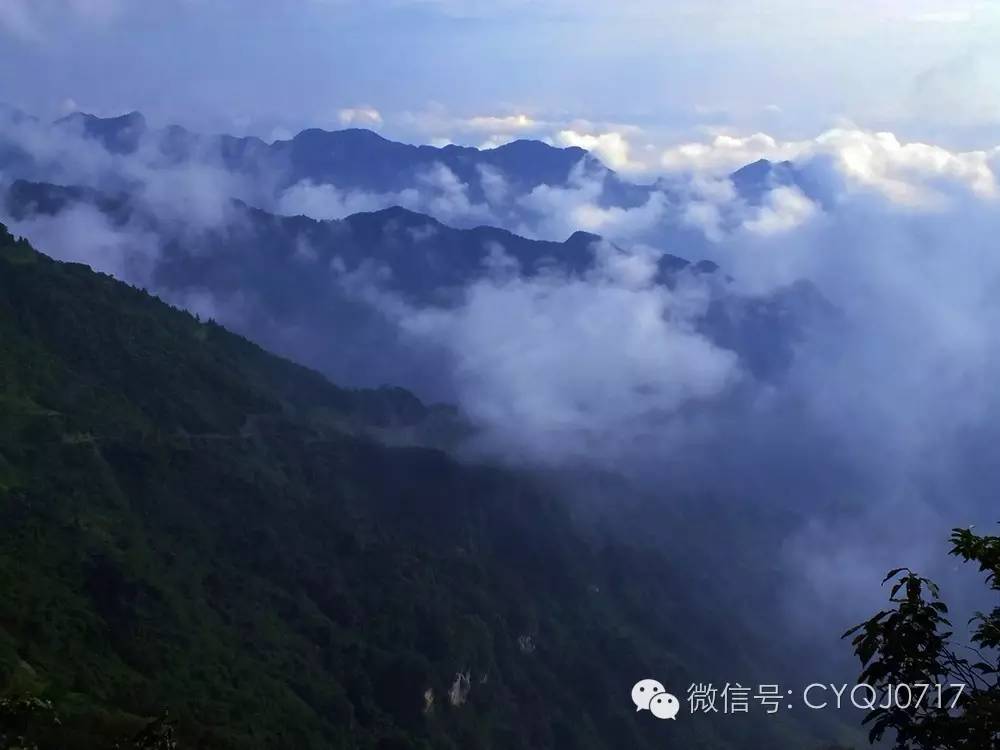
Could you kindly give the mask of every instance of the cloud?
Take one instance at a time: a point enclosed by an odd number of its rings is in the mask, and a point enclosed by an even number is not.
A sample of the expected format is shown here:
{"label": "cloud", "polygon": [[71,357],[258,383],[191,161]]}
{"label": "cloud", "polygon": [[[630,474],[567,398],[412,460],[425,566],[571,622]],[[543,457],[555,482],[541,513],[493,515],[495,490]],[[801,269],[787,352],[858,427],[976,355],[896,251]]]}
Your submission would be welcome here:
{"label": "cloud", "polygon": [[568,129],[557,132],[555,139],[557,144],[564,147],[580,147],[592,152],[605,164],[613,169],[621,171],[638,171],[644,169],[643,165],[633,163],[630,158],[630,145],[623,134],[618,132],[610,132],[595,134],[581,133]]}
{"label": "cloud", "polygon": [[429,169],[419,174],[417,178],[417,193],[424,197],[418,198],[416,207],[406,206],[415,210],[423,209],[431,215],[445,222],[456,222],[460,224],[496,222],[489,205],[474,203],[470,198],[468,185],[464,183],[444,164],[436,163]]}
{"label": "cloud", "polygon": [[687,184],[680,185],[681,208],[677,213],[677,219],[681,225],[699,229],[707,239],[717,243],[725,238],[728,225],[732,223],[729,216],[735,206],[738,211],[744,208],[732,181],[726,178],[715,178],[696,175]]}
{"label": "cloud", "polygon": [[670,147],[663,151],[660,160],[661,167],[668,172],[678,171],[721,174],[731,172],[745,165],[761,159],[780,161],[796,157],[801,154],[801,145],[796,143],[781,144],[775,138],[763,133],[757,133],[743,137],[722,134],[717,135],[709,142],[689,142]]}
{"label": "cloud", "polygon": [[998,151],[953,152],[944,148],[922,143],[902,143],[894,134],[882,132],[874,133],[856,130],[833,130],[820,136],[805,154],[829,154],[834,158],[839,172],[852,183],[877,190],[897,203],[913,205],[930,205],[945,194],[938,186],[960,186],[982,197],[993,198],[997,193],[997,185],[993,167]]}
{"label": "cloud", "polygon": [[455,114],[442,105],[431,105],[422,110],[402,112],[388,118],[389,123],[411,138],[416,138],[436,146],[455,144],[467,145],[483,149],[497,148],[519,139],[532,139],[555,145],[557,131],[569,126],[571,122],[542,117],[523,111],[493,112],[483,112],[467,114]]}
{"label": "cloud", "polygon": [[[282,191],[275,201],[275,211],[285,215],[304,215],[323,220],[341,219],[355,213],[374,211],[394,206],[428,214],[442,221],[459,226],[498,223],[489,205],[475,202],[470,198],[470,187],[459,179],[448,167],[440,163],[436,163],[416,174],[412,187],[385,193],[343,189],[329,183],[320,183],[304,180]],[[486,194],[494,199],[503,200],[506,184],[499,171],[487,168],[482,172]]]}
{"label": "cloud", "polygon": [[[859,591],[863,577],[849,572],[860,569],[869,580],[891,559],[938,570],[921,550],[931,550],[952,525],[994,521],[989,496],[998,478],[995,471],[980,468],[997,434],[1000,405],[991,384],[1000,373],[1000,354],[994,333],[1000,322],[1000,309],[995,292],[1000,282],[1000,262],[989,237],[1000,228],[992,199],[967,193],[932,209],[900,211],[891,201],[858,196],[846,199],[822,217],[783,234],[737,242],[732,251],[733,272],[746,278],[761,272],[813,279],[844,317],[842,324],[807,338],[800,348],[787,387],[789,398],[800,398],[808,407],[810,430],[799,433],[812,441],[820,430],[836,436],[854,478],[851,493],[859,500],[856,513],[823,530],[812,526],[802,531],[801,549],[791,557],[811,576],[810,585]],[[842,569],[823,563],[836,557],[853,556],[853,565]]]}
{"label": "cloud", "polygon": [[667,196],[661,191],[651,191],[643,204],[629,208],[603,204],[605,172],[589,171],[585,162],[580,162],[571,172],[565,185],[540,185],[517,199],[518,206],[526,212],[516,230],[527,235],[556,240],[563,240],[578,229],[604,235],[613,239],[636,240],[661,223],[667,214]]}
{"label": "cloud", "polygon": [[354,213],[375,211],[395,205],[414,204],[418,202],[416,194],[385,194],[339,189],[335,185],[327,183],[318,184],[308,180],[304,180],[284,190],[277,199],[276,208],[277,212],[284,215],[303,215],[322,220],[332,220],[341,219]]}
{"label": "cloud", "polygon": [[781,186],[769,192],[764,203],[754,215],[743,223],[743,227],[748,231],[762,235],[768,235],[786,232],[798,227],[818,213],[818,208],[798,187]]}
{"label": "cloud", "polygon": [[123,226],[114,225],[107,217],[94,208],[86,205],[76,205],[62,212],[57,217],[35,216],[19,221],[6,221],[12,233],[30,238],[34,245],[53,257],[65,261],[82,263],[138,286],[150,287],[160,258],[161,238],[153,231],[130,223]]}
{"label": "cloud", "polygon": [[719,135],[708,142],[691,142],[672,147],[663,152],[660,163],[669,171],[709,175],[725,174],[756,160],[791,161],[816,178],[826,180],[837,177],[848,190],[872,190],[901,205],[929,207],[942,200],[952,187],[960,187],[982,197],[996,197],[998,189],[995,170],[1000,149],[959,152],[920,142],[903,142],[893,133],[869,131],[856,128],[837,128],[824,132],[812,140],[780,141],[762,132],[745,137]]}
{"label": "cloud", "polygon": [[338,119],[341,125],[347,127],[380,127],[383,123],[383,118],[380,112],[375,108],[368,106],[362,106],[358,107],[340,109],[338,113]]}
{"label": "cloud", "polygon": [[491,134],[515,134],[536,131],[545,125],[522,113],[515,115],[503,116],[490,115],[474,116],[467,119],[464,124],[467,129],[487,132]]}
{"label": "cloud", "polygon": [[562,116],[542,116],[519,112],[508,114],[487,113],[464,116],[451,114],[444,106],[434,106],[418,112],[405,112],[394,121],[405,130],[414,132],[436,145],[455,143],[465,143],[482,148],[495,148],[517,139],[535,139],[560,148],[577,147],[590,151],[610,168],[633,174],[648,173],[655,165],[647,158],[638,158],[634,139],[644,134],[635,124],[596,122]]}
{"label": "cloud", "polygon": [[704,287],[694,281],[671,291],[655,282],[658,254],[647,249],[627,253],[606,243],[594,244],[594,265],[584,274],[570,274],[559,269],[526,278],[500,246],[492,247],[481,278],[467,285],[457,306],[412,308],[352,276],[355,293],[362,289],[411,336],[450,353],[457,397],[470,418],[483,429],[489,449],[531,461],[560,462],[598,456],[610,466],[639,443],[665,434],[665,426],[689,402],[718,396],[741,377],[736,355],[716,346],[696,330],[693,321],[704,309],[709,297]]}
{"label": "cloud", "polygon": [[161,218],[180,222],[194,232],[227,222],[234,197],[257,205],[263,203],[274,189],[278,175],[260,175],[251,180],[226,168],[219,152],[196,153],[184,160],[165,159],[162,149],[161,132],[138,132],[135,150],[129,153],[111,153],[95,140],[88,138],[77,121],[51,126],[28,119],[5,123],[0,128],[0,141],[14,154],[22,153],[31,157],[11,170],[13,175],[26,179],[63,185],[92,187],[113,195],[127,193],[132,201]]}
{"label": "cloud", "polygon": [[506,179],[500,170],[488,165],[478,165],[478,169],[480,177],[480,184],[488,202],[493,206],[505,204],[510,196],[510,187]]}

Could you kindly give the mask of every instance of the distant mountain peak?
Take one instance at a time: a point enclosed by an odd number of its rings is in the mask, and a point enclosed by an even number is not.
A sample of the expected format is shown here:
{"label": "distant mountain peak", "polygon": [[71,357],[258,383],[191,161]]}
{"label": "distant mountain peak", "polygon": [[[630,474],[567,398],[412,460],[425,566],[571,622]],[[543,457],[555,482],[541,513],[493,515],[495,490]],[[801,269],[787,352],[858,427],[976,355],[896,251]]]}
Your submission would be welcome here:
{"label": "distant mountain peak", "polygon": [[292,141],[313,141],[323,139],[357,143],[385,143],[390,141],[377,133],[368,129],[358,128],[330,131],[318,128],[307,128],[295,135]]}
{"label": "distant mountain peak", "polygon": [[751,204],[757,204],[768,191],[777,187],[795,185],[797,181],[797,176],[794,164],[789,161],[773,162],[766,159],[760,159],[737,170],[730,175],[730,179],[741,196]]}
{"label": "distant mountain peak", "polygon": [[778,162],[772,161],[765,158],[761,158],[744,166],[732,173],[733,177],[738,175],[747,177],[756,176],[765,176],[775,172],[782,172],[794,167],[793,161],[785,160]]}
{"label": "distant mountain peak", "polygon": [[132,111],[121,115],[110,117],[102,117],[89,113],[78,111],[56,120],[56,124],[72,123],[99,124],[104,127],[146,127],[146,118],[140,111]]}
{"label": "distant mountain peak", "polygon": [[578,230],[568,237],[565,244],[580,245],[588,245],[594,242],[601,241],[603,238],[599,235],[592,233]]}
{"label": "distant mountain peak", "polygon": [[373,211],[356,213],[346,217],[345,221],[359,220],[367,218],[382,220],[396,220],[408,225],[416,224],[423,225],[442,225],[438,220],[428,215],[416,212],[397,205]]}
{"label": "distant mountain peak", "polygon": [[545,152],[557,151],[567,153],[578,153],[582,156],[590,153],[582,148],[574,146],[568,147],[558,147],[537,139],[518,139],[499,146],[492,150],[500,151]]}
{"label": "distant mountain peak", "polygon": [[73,113],[56,121],[55,126],[79,128],[84,136],[101,142],[111,153],[130,153],[136,150],[138,144],[148,127],[144,115],[136,110],[116,117],[104,118],[92,114],[80,112]]}

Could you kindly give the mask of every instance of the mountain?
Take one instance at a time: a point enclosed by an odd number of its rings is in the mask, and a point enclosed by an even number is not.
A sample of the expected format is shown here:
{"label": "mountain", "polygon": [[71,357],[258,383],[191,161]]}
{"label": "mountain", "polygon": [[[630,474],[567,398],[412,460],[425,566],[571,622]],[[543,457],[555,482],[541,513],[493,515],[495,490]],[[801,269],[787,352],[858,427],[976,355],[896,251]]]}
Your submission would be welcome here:
{"label": "mountain", "polygon": [[[8,190],[5,212],[19,222],[38,216],[57,217],[80,205],[97,210],[125,239],[126,246],[143,245],[143,237],[155,236],[162,249],[152,261],[136,251],[143,272],[133,280],[185,307],[199,310],[247,335],[264,346],[322,371],[339,381],[356,385],[398,381],[434,399],[451,399],[440,354],[400,330],[388,309],[399,302],[420,308],[430,305],[448,308],[460,303],[466,287],[511,263],[527,279],[546,272],[584,274],[593,267],[600,236],[578,231],[562,242],[534,241],[495,227],[454,228],[427,216],[397,207],[353,215],[338,221],[320,221],[303,216],[285,218],[234,201],[221,224],[198,231],[164,218],[127,193],[108,195],[92,189],[15,181]],[[813,286],[799,282],[761,299],[735,295],[715,264],[664,254],[658,261],[657,282],[669,287],[695,277],[710,278],[713,298],[701,322],[701,330],[722,346],[739,353],[756,377],[779,378],[803,329],[829,310]]]}
{"label": "mountain", "polygon": [[142,139],[149,132],[144,115],[138,112],[133,112],[113,118],[102,118],[89,114],[76,112],[56,121],[55,125],[57,129],[77,132],[87,138],[98,141],[110,152],[116,154],[129,154],[137,150]]}
{"label": "mountain", "polygon": [[798,184],[798,176],[794,165],[788,161],[777,163],[764,159],[760,159],[739,169],[731,174],[730,178],[738,194],[750,205],[759,205],[766,194],[775,188],[794,186]]}
{"label": "mountain", "polygon": [[109,194],[91,187],[54,185],[46,183],[34,183],[19,179],[14,181],[7,192],[3,206],[5,213],[17,221],[39,215],[44,216],[55,216],[77,205],[86,205],[96,209],[119,225],[126,223],[132,214],[132,209],[127,194]]}
{"label": "mountain", "polygon": [[[0,188],[18,179],[67,185],[86,185],[106,192],[151,193],[164,199],[182,189],[195,204],[236,198],[276,214],[309,214],[317,218],[338,218],[360,211],[402,205],[463,229],[489,223],[522,234],[557,240],[579,227],[566,225],[565,217],[577,214],[590,216],[590,220],[624,226],[629,243],[640,242],[663,248],[683,248],[688,255],[711,255],[716,250],[688,215],[692,186],[685,175],[659,179],[652,184],[631,183],[582,148],[557,148],[539,141],[519,140],[494,148],[413,145],[391,141],[367,129],[327,131],[311,127],[288,139],[268,143],[259,138],[199,134],[178,126],[151,128],[141,113],[135,112],[108,119],[77,112],[49,126],[29,119],[0,121]],[[818,202],[830,201],[829,169],[812,170],[790,164],[761,160],[730,174],[736,199],[718,207],[717,228],[732,233],[759,211],[769,192],[779,187],[796,187]]]}
{"label": "mountain", "polygon": [[812,746],[812,731],[793,716],[756,723],[679,721],[669,728],[636,714],[628,695],[633,681],[650,673],[668,675],[675,686],[726,674],[759,674],[782,661],[755,632],[734,633],[731,620],[747,613],[710,616],[706,596],[724,605],[729,582],[706,577],[689,586],[682,517],[675,517],[675,549],[635,546],[609,532],[595,536],[575,522],[567,506],[529,476],[481,465],[462,464],[436,449],[387,445],[376,438],[427,418],[427,408],[402,390],[348,391],[227,332],[84,266],[53,261],[0,229],[0,601],[0,694],[29,693],[53,700],[62,724],[39,731],[42,750],[105,747],[167,710],[177,723],[182,748],[630,748],[683,747]]}
{"label": "mountain", "polygon": [[320,183],[333,183],[339,187],[381,192],[398,191],[412,184],[418,175],[438,164],[444,165],[462,182],[473,188],[471,198],[475,201],[483,201],[480,170],[491,168],[499,170],[513,181],[515,190],[526,192],[537,185],[563,183],[573,168],[580,162],[596,165],[597,161],[581,148],[555,148],[541,142],[521,140],[488,150],[450,145],[445,147],[415,146],[389,141],[368,130],[354,129],[336,132],[312,129],[301,132],[291,140],[277,141],[271,145],[269,157],[286,166],[288,184],[304,180]]}
{"label": "mountain", "polygon": [[[328,267],[335,259],[354,272],[365,262],[383,265],[391,272],[390,287],[416,301],[430,302],[440,290],[464,285],[482,273],[492,253],[503,252],[529,276],[553,267],[579,273],[592,265],[592,246],[603,239],[597,235],[577,231],[562,243],[530,239],[496,227],[454,228],[431,217],[398,206],[351,215],[342,220],[317,220],[306,216],[282,217],[235,201],[223,227],[210,229],[199,240],[211,253],[187,253],[187,260],[201,264],[192,272],[202,278],[213,273],[206,266],[243,266],[288,260],[295,252]],[[2,207],[11,218],[19,222],[36,215],[55,216],[80,204],[92,207],[121,227],[133,221],[159,232],[176,232],[177,228],[165,226],[161,218],[126,194],[107,194],[91,188],[14,180]],[[692,262],[666,253],[659,263],[664,278],[690,266]],[[703,263],[698,270],[711,271],[713,266]],[[166,239],[178,242],[172,233]]]}
{"label": "mountain", "polygon": [[[417,177],[436,165],[444,165],[463,183],[469,186],[471,200],[479,202],[487,199],[482,184],[482,170],[496,169],[519,195],[541,185],[564,185],[574,168],[600,176],[603,183],[601,199],[606,206],[635,207],[645,202],[653,189],[669,189],[669,183],[635,184],[622,178],[587,151],[578,147],[558,148],[537,140],[518,140],[490,149],[449,145],[441,147],[397,143],[367,129],[325,130],[310,127],[289,139],[267,143],[259,138],[224,135],[205,136],[175,125],[159,130],[150,129],[141,113],[133,112],[118,117],[102,118],[78,112],[56,122],[57,127],[70,127],[114,153],[134,153],[144,137],[172,161],[187,161],[217,156],[233,171],[257,175],[280,174],[279,187],[286,187],[301,181],[334,184],[341,188],[384,193],[397,192],[413,185]],[[778,186],[798,186],[811,196],[821,189],[790,161],[775,162],[760,159],[733,172],[729,177],[738,195],[750,205],[759,205],[764,195]]]}
{"label": "mountain", "polygon": [[512,180],[514,188],[526,192],[539,184],[562,184],[573,168],[581,162],[590,167],[601,167],[600,163],[579,147],[557,148],[538,141],[520,140],[489,150],[451,145],[443,147],[409,145],[388,140],[369,130],[355,129],[328,131],[315,128],[303,130],[292,138],[267,143],[258,138],[198,134],[179,126],[170,126],[162,130],[150,128],[141,113],[133,112],[118,117],[102,118],[87,113],[75,113],[55,122],[55,129],[73,132],[96,142],[113,154],[133,154],[144,140],[170,162],[217,159],[229,169],[239,173],[280,175],[279,188],[302,181],[336,184],[340,188],[393,193],[411,185],[415,177],[438,164],[444,165],[463,182],[474,186],[473,200],[483,200],[480,187],[480,169],[497,169]]}

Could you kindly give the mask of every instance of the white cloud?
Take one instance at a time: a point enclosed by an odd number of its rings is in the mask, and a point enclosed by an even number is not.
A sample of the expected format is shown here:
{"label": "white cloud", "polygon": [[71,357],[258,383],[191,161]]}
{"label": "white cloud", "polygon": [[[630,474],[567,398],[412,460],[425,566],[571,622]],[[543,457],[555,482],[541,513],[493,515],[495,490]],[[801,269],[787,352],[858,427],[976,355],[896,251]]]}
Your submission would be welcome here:
{"label": "white cloud", "polygon": [[780,141],[762,132],[745,137],[719,135],[710,141],[685,143],[666,149],[661,158],[662,166],[669,171],[714,175],[727,173],[759,159],[778,161],[790,160],[801,166],[817,165],[825,160],[849,189],[866,189],[876,191],[896,203],[913,207],[933,207],[953,189],[970,191],[979,197],[992,198],[999,194],[995,170],[1000,149],[958,152],[938,146],[917,142],[901,142],[893,133],[868,131],[855,128],[838,128],[824,132],[815,139],[799,141]]}
{"label": "white cloud", "polygon": [[58,260],[82,263],[138,286],[150,286],[159,259],[161,238],[151,230],[129,224],[123,226],[113,225],[111,221],[96,209],[86,205],[78,205],[65,210],[55,217],[42,215],[32,216],[20,221],[8,221],[9,229],[17,235],[28,237],[34,245]]}
{"label": "white cloud", "polygon": [[764,203],[753,217],[744,222],[743,227],[753,233],[764,235],[776,234],[789,231],[798,227],[818,213],[818,207],[796,187],[783,186],[770,191],[767,195]]}
{"label": "white cloud", "polygon": [[534,139],[559,147],[579,147],[590,151],[612,169],[633,174],[649,172],[652,166],[648,153],[639,158],[636,154],[647,150],[651,144],[645,143],[637,147],[633,140],[644,133],[638,126],[625,123],[592,122],[584,119],[555,116],[541,117],[522,112],[507,114],[488,113],[465,116],[451,114],[445,107],[437,105],[418,112],[404,112],[394,121],[404,129],[417,134],[434,145],[456,143],[466,143],[482,148],[495,148],[519,139]]}
{"label": "white cloud", "polygon": [[348,127],[377,127],[383,125],[383,118],[380,112],[373,107],[367,106],[361,106],[357,107],[340,109],[338,113],[338,119],[341,125]]}
{"label": "white cloud", "polygon": [[803,151],[800,143],[780,143],[773,137],[762,132],[743,137],[724,134],[717,135],[709,142],[691,142],[679,144],[665,149],[660,158],[661,167],[668,172],[693,172],[715,174],[729,173],[743,166],[764,158],[774,161],[780,161],[796,157]]}
{"label": "white cloud", "polygon": [[643,165],[632,162],[630,158],[630,145],[624,134],[617,132],[608,132],[595,134],[581,133],[571,129],[558,131],[555,137],[556,144],[565,147],[579,147],[590,151],[609,167],[622,172],[637,171],[644,169]]}
{"label": "white cloud", "polygon": [[278,198],[276,208],[279,213],[286,215],[303,215],[322,220],[340,219],[355,213],[373,211],[399,204],[405,200],[409,202],[414,198],[395,194],[381,194],[342,190],[331,184],[318,184],[304,180],[284,190]]}
{"label": "white cloud", "polygon": [[538,461],[562,461],[576,457],[603,455],[610,462],[654,435],[664,436],[666,424],[686,403],[719,395],[740,378],[737,356],[714,345],[694,330],[692,320],[708,300],[698,289],[669,290],[653,284],[656,253],[625,253],[604,243],[596,249],[596,266],[584,276],[568,276],[555,272],[530,279],[516,275],[508,263],[491,276],[469,285],[458,308],[395,309],[402,326],[412,335],[450,351],[456,362],[456,377],[460,400],[470,417],[486,429],[493,447]]}
{"label": "white cloud", "polygon": [[[437,163],[416,176],[414,184],[398,191],[382,193],[343,189],[329,183],[318,184],[308,180],[302,181],[282,191],[276,200],[275,207],[278,212],[287,215],[300,214],[323,220],[340,219],[355,213],[373,211],[393,206],[398,206],[428,214],[444,222],[462,226],[474,224],[498,223],[489,205],[473,202],[469,195],[469,187],[444,165]],[[488,184],[487,195],[498,196],[504,184],[502,175],[493,170],[484,172],[484,189]]]}
{"label": "white cloud", "polygon": [[479,165],[478,169],[480,176],[480,182],[484,193],[488,202],[492,205],[501,205],[505,203],[510,196],[510,188],[506,179],[501,171],[488,165]]}
{"label": "white cloud", "polygon": [[997,151],[953,152],[941,147],[920,143],[901,143],[894,134],[882,132],[874,133],[857,130],[832,130],[820,136],[805,152],[811,154],[828,154],[833,157],[842,175],[855,184],[876,189],[895,202],[915,206],[932,204],[944,194],[940,188],[949,186],[965,188],[980,197],[996,197],[997,185],[992,163],[996,159]]}
{"label": "white cloud", "polygon": [[464,121],[465,129],[487,132],[491,134],[515,134],[533,131],[545,126],[524,113],[506,116],[484,115],[471,117]]}
{"label": "white cloud", "polygon": [[488,137],[480,143],[475,146],[482,150],[489,150],[501,147],[517,140],[517,138],[511,135],[505,135],[497,134]]}
{"label": "white cloud", "polygon": [[451,222],[462,224],[495,222],[495,218],[488,205],[474,203],[469,196],[469,186],[463,182],[444,164],[436,163],[430,169],[418,175],[416,188],[420,197],[417,204],[406,207],[424,211],[446,223]]}
{"label": "white cloud", "polygon": [[402,112],[394,118],[395,122],[404,129],[428,141],[441,140],[479,144],[484,141],[498,145],[517,138],[545,138],[552,129],[552,124],[526,112],[489,113],[458,114],[437,103],[422,110]]}
{"label": "white cloud", "polygon": [[604,172],[588,173],[586,163],[580,162],[572,171],[565,186],[538,185],[529,193],[518,198],[517,205],[529,214],[518,229],[522,234],[560,241],[579,229],[615,238],[636,238],[657,225],[665,217],[667,209],[667,197],[663,192],[653,191],[642,205],[631,208],[603,205],[601,201],[604,187]]}
{"label": "white cloud", "polygon": [[713,242],[718,242],[725,238],[723,211],[718,204],[705,201],[692,201],[685,204],[680,214],[682,224],[699,229],[707,239]]}

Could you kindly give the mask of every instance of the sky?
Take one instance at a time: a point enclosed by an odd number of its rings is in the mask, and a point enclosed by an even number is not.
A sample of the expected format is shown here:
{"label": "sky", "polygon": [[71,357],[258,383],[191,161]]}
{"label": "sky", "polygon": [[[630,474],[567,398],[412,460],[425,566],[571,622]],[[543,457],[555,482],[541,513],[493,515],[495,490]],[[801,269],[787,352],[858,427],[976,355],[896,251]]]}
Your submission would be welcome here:
{"label": "sky", "polygon": [[305,127],[369,127],[406,142],[496,144],[518,137],[537,137],[565,145],[600,146],[615,166],[638,169],[643,154],[683,141],[725,134],[744,136],[759,132],[783,139],[807,138],[844,123],[955,148],[995,146],[1000,114],[1000,55],[993,50],[1000,27],[1000,2],[993,0],[617,0],[289,0],[279,3],[257,0],[0,0],[0,100],[49,119],[77,109],[107,116],[140,109],[155,124],[180,123],[199,130],[284,138]]}

